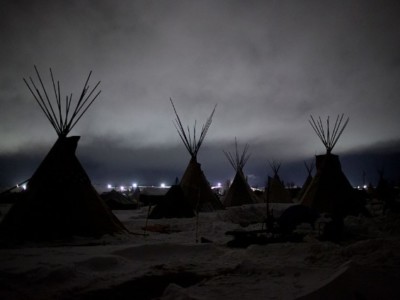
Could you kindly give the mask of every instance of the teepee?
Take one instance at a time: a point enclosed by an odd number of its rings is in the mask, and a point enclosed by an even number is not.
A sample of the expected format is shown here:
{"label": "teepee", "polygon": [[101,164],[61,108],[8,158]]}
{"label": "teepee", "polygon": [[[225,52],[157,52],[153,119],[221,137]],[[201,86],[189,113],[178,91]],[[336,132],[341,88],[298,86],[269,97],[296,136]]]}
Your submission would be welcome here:
{"label": "teepee", "polygon": [[325,155],[316,155],[316,173],[310,184],[300,200],[302,204],[309,206],[320,212],[324,212],[329,213],[335,216],[342,217],[347,214],[354,212],[356,206],[353,188],[343,172],[341,166],[338,155],[331,154],[333,149],[348,123],[349,119],[344,120],[344,113],[340,116],[338,115],[332,129],[330,126],[330,121],[328,116],[325,127],[320,117],[317,121],[311,116],[309,123],[327,150]]}
{"label": "teepee", "polygon": [[180,185],[172,185],[166,194],[163,200],[156,204],[152,210],[149,216],[150,219],[173,218],[191,218],[195,216],[195,212],[193,207],[189,201],[186,201],[185,196],[183,190]]}
{"label": "teepee", "polygon": [[297,198],[300,199],[301,199],[308,187],[311,183],[313,178],[312,173],[312,172],[314,168],[314,162],[308,163],[305,161],[304,160],[304,164],[308,174],[305,181],[302,186],[298,194]]}
{"label": "teepee", "polygon": [[379,169],[378,168],[379,179],[376,188],[375,193],[376,191],[376,198],[383,202],[386,208],[393,209],[396,202],[396,195],[394,187],[390,182],[384,175],[384,167],[383,167]]}
{"label": "teepee", "polygon": [[248,144],[245,145],[241,155],[239,155],[237,141],[235,138],[235,155],[229,152],[224,151],[224,153],[231,165],[236,172],[234,179],[227,192],[224,198],[223,203],[225,207],[234,206],[238,206],[246,204],[253,204],[258,202],[256,197],[254,193],[250,187],[247,181],[243,172],[243,169],[248,160],[250,156],[247,152],[249,147]]}
{"label": "teepee", "polygon": [[35,69],[40,85],[40,90],[31,77],[29,81],[24,80],[37,103],[57,133],[58,139],[28,182],[26,196],[12,207],[0,225],[0,236],[3,238],[19,240],[51,240],[69,238],[75,236],[84,236],[97,237],[107,234],[111,234],[124,231],[124,227],[102,200],[92,185],[90,180],[75,154],[78,142],[79,136],[66,137],[100,94],[97,90],[100,82],[90,89],[88,84],[91,75],[90,71],[78,100],[74,104],[72,94],[66,97],[64,103],[61,97],[61,90],[59,82],[56,83],[51,68],[50,73],[55,97],[55,101],[51,100],[39,73],[35,65]]}
{"label": "teepee", "polygon": [[284,184],[280,178],[278,173],[281,166],[281,163],[276,161],[271,161],[273,162],[269,162],[269,164],[274,174],[274,176],[272,177],[268,176],[267,190],[267,194],[266,196],[269,203],[293,203],[290,194],[285,187]]}
{"label": "teepee", "polygon": [[201,168],[201,164],[197,163],[197,155],[204,140],[208,130],[212,122],[212,118],[216,109],[216,105],[206,122],[202,127],[199,138],[196,134],[196,122],[193,127],[193,132],[189,131],[189,127],[185,130],[172,100],[170,99],[176,118],[174,123],[177,131],[184,145],[191,157],[188,165],[180,181],[180,185],[184,193],[185,199],[190,202],[195,211],[211,211],[223,208],[222,204],[212,190]]}

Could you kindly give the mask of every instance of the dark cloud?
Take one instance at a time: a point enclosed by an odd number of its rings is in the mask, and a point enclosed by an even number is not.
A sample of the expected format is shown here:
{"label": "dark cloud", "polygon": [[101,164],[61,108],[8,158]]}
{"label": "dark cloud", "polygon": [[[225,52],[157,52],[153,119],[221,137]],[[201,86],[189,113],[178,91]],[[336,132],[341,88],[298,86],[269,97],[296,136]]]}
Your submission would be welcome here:
{"label": "dark cloud", "polygon": [[[395,1],[190,1],[17,1],[4,0],[0,12],[0,32],[2,43],[0,50],[0,156],[22,162],[10,174],[27,169],[29,153],[34,152],[37,144],[51,146],[56,137],[23,83],[22,78],[34,75],[33,65],[37,64],[49,85],[48,67],[52,67],[65,93],[78,93],[89,70],[94,70],[92,82],[101,80],[102,95],[71,134],[83,135],[79,150],[93,177],[129,177],[131,172],[149,180],[157,176],[174,178],[188,159],[172,124],[174,116],[168,98],[173,98],[185,124],[202,123],[208,116],[214,105],[218,103],[216,114],[200,156],[209,178],[228,177],[231,171],[220,150],[230,146],[236,135],[241,142],[251,144],[252,157],[247,167],[255,181],[265,179],[267,161],[274,158],[286,162],[287,177],[299,178],[303,159],[325,151],[307,122],[309,115],[334,116],[343,112],[351,118],[349,125],[335,149],[336,153],[356,153],[398,138],[400,58],[399,3]],[[101,147],[106,147],[110,162],[102,159]]]}

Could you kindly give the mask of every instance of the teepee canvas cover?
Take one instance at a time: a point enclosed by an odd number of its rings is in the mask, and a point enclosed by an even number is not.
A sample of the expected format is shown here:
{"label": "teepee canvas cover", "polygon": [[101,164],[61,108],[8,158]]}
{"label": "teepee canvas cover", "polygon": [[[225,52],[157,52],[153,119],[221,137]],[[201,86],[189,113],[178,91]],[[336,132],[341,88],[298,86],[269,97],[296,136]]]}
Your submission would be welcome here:
{"label": "teepee canvas cover", "polygon": [[224,199],[224,207],[234,206],[238,206],[246,204],[253,204],[258,202],[256,197],[254,193],[247,182],[242,170],[238,170],[230,187],[228,190],[226,195]]}
{"label": "teepee canvas cover", "polygon": [[313,179],[302,198],[301,199],[301,204],[309,206],[320,212],[326,212],[341,216],[350,212],[351,205],[350,204],[354,197],[353,188],[344,174],[338,156],[333,154],[316,155],[316,174]]}
{"label": "teepee canvas cover", "polygon": [[197,162],[195,158],[192,157],[184,173],[180,182],[180,185],[184,191],[185,197],[191,204],[195,211],[204,211],[202,212],[218,210],[223,208],[222,204],[212,190],[210,185],[205,176],[201,168],[201,164]]}
{"label": "teepee canvas cover", "polygon": [[[75,235],[96,237],[106,234],[118,233],[126,229],[107,207],[92,185],[88,176],[75,155],[79,137],[75,136],[71,137],[66,136],[76,122],[75,117],[79,119],[88,107],[84,105],[89,100],[94,101],[99,93],[94,98],[90,98],[96,86],[89,95],[85,98],[88,90],[87,81],[77,106],[68,119],[68,114],[62,114],[61,107],[61,98],[59,94],[59,88],[55,90],[59,115],[55,113],[50,103],[45,101],[31,79],[37,94],[33,93],[32,89],[28,86],[44,112],[56,130],[58,139],[29,181],[27,187],[26,196],[12,207],[0,225],[0,233],[2,237],[20,240],[47,240],[67,238]],[[71,105],[71,98],[67,99],[66,107],[68,112]],[[38,72],[39,81],[42,82]],[[47,94],[42,84],[47,99]],[[82,108],[83,112],[79,113]]]}
{"label": "teepee canvas cover", "polygon": [[123,226],[111,212],[93,187],[88,176],[74,154],[80,137],[72,137],[60,137],[56,142],[28,183],[26,196],[21,201],[16,203],[5,217],[1,225],[1,233],[16,239],[53,239],[69,237],[76,235],[81,236],[99,236],[114,233],[123,230]]}

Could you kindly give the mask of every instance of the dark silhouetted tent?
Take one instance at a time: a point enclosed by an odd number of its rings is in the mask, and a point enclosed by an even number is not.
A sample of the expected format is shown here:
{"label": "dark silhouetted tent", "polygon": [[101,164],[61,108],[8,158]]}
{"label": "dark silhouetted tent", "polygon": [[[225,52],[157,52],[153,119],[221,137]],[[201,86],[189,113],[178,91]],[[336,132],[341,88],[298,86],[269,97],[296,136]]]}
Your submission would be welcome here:
{"label": "dark silhouetted tent", "polygon": [[273,177],[268,176],[268,181],[266,190],[267,192],[268,202],[271,203],[293,203],[290,194],[284,185],[278,174],[281,165],[279,162],[273,161],[274,162],[270,162],[270,166],[273,171],[274,175]]}
{"label": "dark silhouetted tent", "polygon": [[149,216],[150,219],[171,218],[190,218],[195,216],[194,210],[191,204],[185,198],[184,193],[180,185],[173,185],[168,191],[163,200],[156,205],[152,210]]}
{"label": "dark silhouetted tent", "polygon": [[136,201],[134,201],[127,196],[122,193],[117,191],[114,189],[110,190],[112,191],[102,193],[100,196],[105,202],[110,209],[115,210],[135,209],[138,205]]}
{"label": "dark silhouetted tent", "polygon": [[338,156],[331,153],[332,150],[349,121],[348,118],[343,124],[343,114],[337,117],[333,130],[331,130],[328,117],[325,130],[320,117],[317,122],[311,117],[310,123],[316,133],[325,146],[327,151],[326,155],[316,155],[316,173],[311,183],[300,200],[302,204],[309,206],[320,212],[329,213],[336,216],[341,217],[355,212],[357,205],[353,188],[343,172],[341,166]]}
{"label": "dark silhouetted tent", "polygon": [[224,198],[223,203],[225,207],[234,206],[238,206],[246,204],[253,204],[258,202],[256,197],[254,193],[248,183],[243,172],[243,169],[249,158],[249,155],[247,155],[248,148],[248,144],[246,144],[243,150],[241,155],[239,155],[236,138],[235,140],[235,155],[233,155],[229,152],[224,152],[228,160],[236,172],[234,179],[227,192]]}
{"label": "dark silhouetted tent", "polygon": [[168,188],[159,187],[153,186],[142,186],[140,187],[136,187],[132,196],[135,201],[137,201],[139,206],[153,206],[164,201],[165,196],[168,191]]}
{"label": "dark silhouetted tent", "polygon": [[391,183],[389,181],[384,175],[384,169],[382,166],[382,168],[378,170],[379,175],[379,179],[376,188],[376,198],[384,203],[385,208],[391,209],[395,208],[396,200],[396,193],[394,185]]}
{"label": "dark silhouetted tent", "polygon": [[222,204],[214,193],[201,168],[201,164],[197,163],[197,155],[209,128],[212,122],[212,118],[216,109],[216,105],[211,114],[202,128],[199,137],[196,136],[196,122],[193,128],[193,133],[190,132],[188,127],[187,132],[182,124],[178,114],[172,101],[170,100],[176,116],[175,125],[178,133],[180,137],[191,157],[190,161],[181,179],[180,184],[185,196],[185,199],[190,202],[195,211],[211,211],[224,208]]}
{"label": "dark silhouetted tent", "polygon": [[305,161],[304,164],[307,171],[307,177],[301,188],[297,197],[299,199],[301,199],[307,189],[311,183],[313,178],[312,173],[312,172],[314,168],[314,163],[312,162],[309,164],[308,165]]}
{"label": "dark silhouetted tent", "polygon": [[48,240],[69,238],[73,236],[82,236],[99,237],[105,234],[112,234],[124,231],[124,226],[112,213],[93,187],[89,178],[75,154],[79,138],[78,136],[67,137],[68,134],[100,93],[95,91],[99,84],[89,91],[88,82],[90,78],[90,73],[75,107],[71,108],[72,96],[66,98],[66,102],[62,103],[59,83],[55,83],[51,69],[50,71],[57,104],[52,105],[38,71],[35,66],[36,73],[40,82],[43,92],[39,91],[31,77],[30,79],[31,85],[25,80],[29,89],[42,110],[58,134],[58,139],[28,182],[26,196],[12,207],[0,225],[0,234],[2,238],[8,238],[18,240]]}

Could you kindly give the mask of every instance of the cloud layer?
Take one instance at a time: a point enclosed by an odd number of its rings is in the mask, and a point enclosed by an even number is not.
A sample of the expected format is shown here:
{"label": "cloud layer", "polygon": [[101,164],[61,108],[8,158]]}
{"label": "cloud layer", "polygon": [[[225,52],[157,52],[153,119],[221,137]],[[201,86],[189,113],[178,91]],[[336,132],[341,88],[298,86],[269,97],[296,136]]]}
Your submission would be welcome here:
{"label": "cloud layer", "polygon": [[[299,161],[325,151],[308,123],[309,114],[334,117],[343,112],[352,119],[335,149],[337,153],[353,153],[380,143],[398,140],[400,58],[399,5],[396,1],[337,1],[326,3],[319,1],[158,1],[15,1],[5,0],[0,14],[0,34],[4,42],[0,50],[1,69],[0,74],[0,153],[3,157],[17,155],[26,156],[30,152],[40,153],[45,144],[49,147],[57,137],[24,85],[21,77],[34,76],[33,64],[37,65],[49,85],[48,68],[52,67],[65,93],[78,94],[89,71],[93,70],[93,82],[101,80],[102,95],[70,134],[82,135],[81,150],[92,165],[98,165],[98,172],[108,172],[116,177],[124,177],[129,169],[151,174],[173,174],[188,158],[171,121],[175,118],[168,99],[173,98],[184,123],[191,125],[196,121],[201,124],[208,116],[214,105],[219,105],[200,157],[206,170],[222,176],[231,171],[220,150],[232,145],[235,136],[241,142],[250,144],[253,159],[259,166],[272,159],[290,162]],[[102,147],[107,147],[107,159],[116,163],[104,163]],[[218,151],[219,159],[211,151]],[[141,157],[137,162],[131,157]]]}

